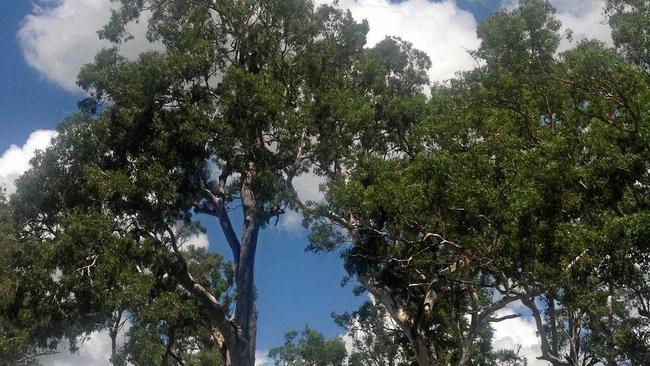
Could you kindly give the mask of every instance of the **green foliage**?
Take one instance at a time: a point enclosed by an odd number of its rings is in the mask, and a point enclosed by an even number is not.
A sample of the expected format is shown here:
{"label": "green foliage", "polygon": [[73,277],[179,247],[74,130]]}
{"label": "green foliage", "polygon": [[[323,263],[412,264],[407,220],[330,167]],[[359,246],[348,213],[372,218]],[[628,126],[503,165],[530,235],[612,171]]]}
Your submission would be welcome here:
{"label": "green foliage", "polygon": [[[492,310],[508,301],[522,300],[531,310],[542,339],[542,358],[556,365],[584,362],[633,362],[640,365],[648,350],[646,304],[648,245],[642,237],[647,230],[650,125],[646,118],[650,104],[645,67],[635,60],[630,49],[645,51],[645,46],[620,38],[618,52],[590,40],[560,55],[556,51],[563,36],[548,1],[522,1],[518,9],[501,11],[480,25],[481,46],[472,54],[484,64],[445,85],[433,86],[430,98],[399,133],[406,141],[395,141],[393,135],[376,139],[373,146],[361,145],[343,168],[330,174],[326,201],[307,220],[313,226],[312,248],[329,250],[341,241],[339,234],[346,231],[351,246],[344,253],[346,268],[381,303],[409,339],[420,364],[440,363],[469,364],[497,361],[479,358]],[[632,16],[643,17],[644,1],[611,1],[610,10],[614,32],[633,26],[640,34],[643,22],[633,23]]]}
{"label": "green foliage", "polygon": [[342,366],[346,364],[347,354],[346,348],[342,340],[338,338],[330,339],[325,339],[323,335],[312,329],[307,327],[300,333],[293,331],[285,333],[285,342],[283,346],[271,349],[268,356],[273,359],[276,366]]}
{"label": "green foliage", "polygon": [[356,312],[334,315],[334,319],[338,325],[346,331],[346,335],[352,342],[352,348],[347,364],[357,366],[365,365],[372,366],[390,366],[409,365],[412,358],[408,341],[402,331],[395,326],[382,306],[367,301]]}
{"label": "green foliage", "polygon": [[[22,292],[21,283],[15,276],[12,270],[15,252],[20,250],[13,228],[11,218],[11,209],[7,201],[5,187],[0,185],[0,295],[0,309],[2,316],[0,320],[0,359],[5,363],[10,363],[20,365],[27,365],[34,361],[39,352],[40,347],[47,347],[47,341],[43,345],[43,340],[38,338],[37,330],[41,327],[45,328],[50,320],[46,317],[30,316],[30,312],[22,311],[16,303],[21,301]],[[42,304],[36,303],[32,305],[44,309]]]}
{"label": "green foliage", "polygon": [[607,0],[606,5],[606,12],[609,17],[609,23],[612,30],[612,36],[615,45],[621,53],[633,63],[640,67],[647,73],[650,66],[650,40],[648,32],[650,29],[650,3],[645,0]]}
{"label": "green foliage", "polygon": [[[219,347],[224,359],[240,366],[253,366],[256,329],[254,261],[259,231],[285,212],[298,207],[291,181],[294,177],[339,158],[327,145],[334,140],[343,153],[349,144],[339,132],[342,127],[367,121],[373,112],[354,77],[363,59],[367,23],[356,23],[350,14],[328,5],[315,8],[309,0],[256,1],[156,1],[122,0],[100,35],[116,45],[102,51],[79,74],[78,84],[91,95],[78,104],[83,111],[63,122],[53,146],[33,160],[32,169],[19,180],[12,201],[14,218],[21,240],[38,242],[44,257],[38,268],[50,273],[61,271],[56,280],[28,291],[44,291],[76,327],[69,338],[106,327],[114,337],[124,314],[129,320],[133,336],[120,359],[144,362],[145,353],[155,364],[168,362],[172,355],[191,357],[187,347]],[[220,226],[232,251],[232,266],[213,254],[187,252],[182,243],[203,229],[197,215],[209,215]],[[128,40],[127,23],[138,20],[145,10],[149,14],[147,38],[164,46],[164,51],[143,53],[133,61],[120,55],[116,46]],[[236,234],[229,217],[232,206],[242,206],[245,227]],[[414,68],[402,58],[385,67],[385,73]],[[409,45],[393,39],[391,48],[413,53]]]}
{"label": "green foliage", "polygon": [[[278,365],[402,364],[407,362],[463,365],[526,364],[514,351],[490,349],[491,325],[499,309],[520,300],[531,312],[542,342],[542,359],[554,364],[646,364],[650,353],[650,260],[650,122],[650,85],[648,81],[648,1],[608,0],[607,9],[616,49],[588,40],[560,54],[561,26],[547,0],[521,0],[519,8],[500,11],[479,26],[480,47],[472,53],[480,66],[426,92],[429,57],[398,38],[387,38],[371,48],[364,48],[368,24],[354,22],[350,13],[302,0],[245,1],[123,0],[100,36],[117,44],[128,41],[127,25],[148,11],[148,38],[163,45],[165,51],[144,53],[135,60],[125,59],[115,47],[103,50],[79,74],[79,85],[92,94],[79,104],[82,111],[63,122],[52,147],[33,158],[32,167],[18,182],[10,203],[0,198],[0,356],[13,363],[26,362],[68,338],[73,349],[84,335],[107,328],[114,342],[119,331],[128,333],[127,343],[113,348],[113,364],[212,364],[220,362],[249,366],[253,363],[256,328],[254,258],[259,232],[290,208],[304,211],[312,251],[342,250],[346,268],[378,302],[335,319],[350,332],[357,348],[348,356],[341,339],[327,340],[312,329],[287,334],[285,345],[270,352]],[[232,250],[232,264],[215,254],[183,246],[188,239],[204,230],[198,215],[212,215]],[[309,172],[325,177],[325,202],[301,202],[292,184],[293,177]],[[242,206],[243,230],[235,233],[228,215],[232,206]]]}

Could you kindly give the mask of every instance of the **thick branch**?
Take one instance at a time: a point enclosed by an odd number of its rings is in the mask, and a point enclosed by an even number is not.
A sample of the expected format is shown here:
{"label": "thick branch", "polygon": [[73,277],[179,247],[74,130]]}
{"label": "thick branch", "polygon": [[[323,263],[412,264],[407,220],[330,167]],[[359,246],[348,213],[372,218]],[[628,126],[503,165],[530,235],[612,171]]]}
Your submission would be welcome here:
{"label": "thick branch", "polygon": [[[227,312],[212,293],[194,279],[189,270],[186,260],[179,251],[177,239],[172,229],[167,227],[167,231],[170,236],[172,247],[174,251],[174,258],[167,261],[171,274],[179,281],[183,288],[195,296],[200,302],[204,304],[211,319],[218,328],[226,340],[228,345],[232,347],[236,343],[238,334],[236,325],[227,318]],[[163,244],[154,235],[149,235],[160,244]]]}
{"label": "thick branch", "polygon": [[487,321],[492,323],[499,322],[512,319],[520,318],[522,316],[519,314],[512,314],[504,316],[495,318],[489,318]]}
{"label": "thick branch", "polygon": [[506,316],[499,318],[492,318],[491,315],[501,309],[505,307],[509,304],[518,300],[522,300],[522,296],[517,295],[515,296],[505,296],[491,305],[484,309],[480,311],[479,318],[479,322],[481,325],[490,322],[496,322],[518,317],[520,315],[514,316]]}
{"label": "thick branch", "polygon": [[227,317],[227,313],[219,302],[211,292],[195,280],[189,272],[185,264],[175,265],[174,274],[184,288],[198,298],[207,308],[208,312],[218,328],[220,332],[224,337],[229,345],[233,345],[237,335],[236,327]]}
{"label": "thick branch", "polygon": [[544,360],[551,362],[555,366],[560,366],[569,365],[567,362],[559,358],[558,355],[552,354],[551,346],[549,344],[548,338],[545,327],[543,323],[542,317],[539,309],[535,303],[534,297],[532,298],[526,297],[522,297],[522,303],[526,306],[532,311],[533,315],[541,342],[541,346],[542,356],[538,357],[539,359]]}
{"label": "thick branch", "polygon": [[235,232],[227,211],[225,205],[224,198],[228,174],[224,172],[219,176],[219,193],[215,195],[211,190],[204,186],[203,189],[206,197],[214,209],[211,211],[199,207],[195,207],[195,212],[207,213],[217,217],[219,220],[220,226],[233,255],[233,260],[237,266],[238,265],[241,248],[240,242]]}
{"label": "thick branch", "polygon": [[359,273],[357,276],[360,282],[381,304],[385,306],[388,312],[402,330],[407,334],[409,333],[413,324],[413,320],[406,312],[402,306],[384,289],[378,287],[373,284],[371,279],[367,276]]}

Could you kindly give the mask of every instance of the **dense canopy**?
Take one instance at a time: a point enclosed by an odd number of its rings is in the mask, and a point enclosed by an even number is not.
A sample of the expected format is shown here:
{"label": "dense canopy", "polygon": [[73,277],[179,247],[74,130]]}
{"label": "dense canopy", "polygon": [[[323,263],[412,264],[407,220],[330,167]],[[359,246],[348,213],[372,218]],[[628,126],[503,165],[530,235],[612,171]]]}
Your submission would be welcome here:
{"label": "dense canopy", "polygon": [[[148,39],[162,47],[129,61],[114,47],[103,50],[79,74],[78,84],[88,92],[77,113],[62,122],[52,146],[35,157],[10,197],[0,193],[0,357],[2,364],[31,364],[67,339],[73,349],[83,337],[97,330],[109,330],[113,364],[254,366],[257,328],[255,261],[260,232],[291,210],[300,211],[309,234],[309,251],[340,253],[350,280],[359,281],[356,293],[369,299],[358,311],[332,315],[346,337],[329,339],[309,327],[287,333],[284,343],[268,353],[277,366],[526,365],[517,349],[493,350],[491,324],[519,317],[531,318],[542,344],[538,358],[555,366],[646,365],[650,360],[650,92],[649,60],[650,4],[647,0],[609,0],[604,10],[610,22],[614,47],[587,39],[566,50],[559,49],[567,37],[547,0],[521,0],[517,8],[500,10],[479,26],[480,47],[472,52],[478,67],[443,83],[430,84],[427,73],[432,63],[426,54],[392,36],[366,48],[367,25],[335,6],[315,6],[310,0],[166,0],[118,0],[119,6],[99,36],[118,45],[129,40],[129,23],[148,22]],[[230,253],[213,253],[190,245],[207,224],[221,229]],[[303,201],[292,181],[303,173],[322,179],[323,200]],[[231,215],[241,209],[243,227],[235,229]]]}

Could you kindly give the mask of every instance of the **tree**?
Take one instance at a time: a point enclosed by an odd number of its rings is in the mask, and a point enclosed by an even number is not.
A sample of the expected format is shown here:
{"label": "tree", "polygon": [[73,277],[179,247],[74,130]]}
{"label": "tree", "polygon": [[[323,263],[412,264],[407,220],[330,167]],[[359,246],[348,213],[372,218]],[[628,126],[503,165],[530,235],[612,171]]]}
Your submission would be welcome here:
{"label": "tree", "polygon": [[[516,79],[498,66],[508,61],[498,53],[486,53],[495,60],[486,59],[488,78],[502,84],[488,101],[502,111],[520,115],[529,132],[524,155],[519,158],[517,168],[524,176],[533,177],[527,190],[535,195],[521,194],[512,203],[529,211],[511,212],[511,217],[520,223],[516,240],[529,242],[530,249],[517,261],[522,268],[527,267],[533,276],[526,280],[528,297],[523,302],[532,310],[542,341],[542,358],[558,365],[599,363],[613,364],[631,358],[642,358],[644,345],[632,352],[623,351],[618,344],[627,332],[643,334],[644,320],[628,310],[637,302],[624,293],[644,282],[643,269],[647,250],[638,235],[645,230],[646,201],[636,198],[644,195],[647,178],[646,121],[640,117],[647,106],[646,83],[642,67],[632,59],[626,59],[596,42],[586,42],[557,58],[553,57],[558,42],[541,42],[552,46],[546,53],[530,52],[532,56],[547,55],[527,62],[518,61],[518,65],[526,67],[523,76]],[[487,34],[493,42],[502,39],[507,28],[495,23]],[[513,85],[522,91],[516,94],[527,98],[499,98],[505,85]],[[631,343],[648,345],[647,340],[637,339]],[[627,327],[632,324],[639,327],[634,331]]]}
{"label": "tree", "polygon": [[650,71],[650,37],[647,32],[650,28],[650,2],[643,0],[607,0],[605,9],[608,16],[610,26],[612,30],[612,37],[615,45],[621,54],[629,60],[647,73]]}
{"label": "tree", "polygon": [[[3,364],[30,365],[40,356],[51,353],[51,345],[43,335],[52,331],[52,324],[57,322],[58,318],[56,313],[49,316],[35,316],[30,312],[21,310],[15,300],[16,295],[20,293],[22,285],[21,281],[15,277],[11,270],[16,264],[14,261],[16,257],[15,253],[21,249],[16,238],[11,218],[12,212],[7,200],[5,187],[0,185],[0,294],[0,309],[2,316],[0,320],[0,358]],[[47,305],[32,298],[29,305],[43,311],[47,315]]]}
{"label": "tree", "polygon": [[[352,147],[347,129],[363,130],[371,120],[370,89],[377,98],[382,92],[381,78],[374,76],[375,69],[393,61],[410,73],[415,56],[421,64],[425,57],[395,39],[369,53],[363,50],[367,25],[354,22],[350,14],[328,6],[315,9],[309,1],[164,1],[123,0],[100,35],[118,44],[128,40],[127,24],[148,14],[149,39],[164,46],[164,52],[146,52],[132,62],[119,55],[116,48],[100,51],[94,63],[83,68],[78,83],[93,95],[80,103],[83,112],[62,124],[52,148],[34,160],[32,169],[19,182],[14,198],[15,218],[23,238],[40,242],[52,254],[42,266],[50,272],[63,265],[61,284],[54,283],[59,297],[84,292],[83,300],[77,296],[67,310],[100,317],[92,324],[117,325],[126,313],[140,325],[151,321],[139,301],[153,307],[159,297],[178,296],[165,292],[138,298],[150,288],[182,286],[221,350],[225,364],[248,366],[254,363],[257,312],[255,308],[254,262],[259,232],[286,211],[301,206],[291,182],[296,175],[333,164]],[[182,249],[183,240],[200,230],[199,215],[212,216],[221,229],[232,253],[234,286],[232,309],[221,293],[192,270],[192,258]],[[243,226],[238,234],[230,217],[233,205],[242,207]],[[167,325],[163,328],[168,340],[172,329]],[[136,325],[132,333],[147,336]],[[138,299],[122,298],[126,292]],[[195,319],[188,306],[187,318]],[[334,141],[340,150],[329,148]],[[379,70],[383,78],[389,70]],[[409,83],[398,88],[412,88]]]}
{"label": "tree", "polygon": [[[500,239],[497,225],[508,220],[500,202],[499,169],[492,164],[491,156],[502,148],[498,142],[484,143],[482,120],[489,117],[481,107],[481,98],[476,95],[475,72],[460,80],[452,81],[450,86],[433,87],[431,100],[426,101],[415,88],[413,96],[395,94],[394,101],[408,101],[409,113],[377,114],[382,126],[397,126],[396,131],[374,145],[365,146],[347,161],[347,170],[342,170],[330,181],[327,204],[313,209],[312,236],[315,249],[329,249],[333,244],[349,239],[352,245],[345,255],[346,267],[385,308],[408,339],[420,365],[452,363],[461,365],[470,363],[482,344],[481,337],[491,322],[507,320],[513,316],[495,317],[496,311],[521,298],[515,282],[501,273],[511,247]],[[382,100],[378,108],[385,109],[386,101]],[[533,14],[530,21],[538,21],[537,16]],[[530,7],[529,12],[538,12],[537,8]],[[341,229],[346,231],[347,237],[340,235]]]}
{"label": "tree", "polygon": [[336,323],[346,331],[346,336],[353,342],[348,362],[349,365],[389,366],[408,365],[412,356],[409,352],[408,341],[400,330],[394,325],[383,307],[372,302],[365,302],[357,311],[334,316]]}
{"label": "tree", "polygon": [[[209,326],[209,319],[200,303],[180,287],[177,281],[172,278],[158,279],[156,286],[150,289],[148,301],[133,310],[130,318],[131,326],[127,333],[127,339],[118,357],[130,364],[143,365],[166,365],[170,364],[189,365],[222,365],[218,336],[213,327]],[[203,283],[214,294],[227,294],[219,297],[225,304],[233,300],[227,293],[231,288],[233,280],[233,271],[230,265],[222,262],[222,258],[214,254],[207,254],[204,249],[189,247],[184,253],[193,275]]]}
{"label": "tree", "polygon": [[[30,356],[53,349],[63,337],[75,348],[84,335],[107,328],[113,342],[112,363],[197,364],[254,365],[256,328],[254,263],[259,233],[288,210],[302,210],[310,230],[310,250],[344,249],[345,269],[373,296],[379,308],[366,307],[338,321],[365,331],[348,362],[416,362],[420,365],[487,365],[526,362],[509,350],[492,352],[490,324],[520,316],[498,312],[518,300],[530,310],[541,340],[541,358],[557,366],[647,362],[649,351],[649,244],[650,132],[646,45],[632,34],[644,31],[645,1],[609,1],[609,9],[617,50],[592,41],[558,55],[561,26],[547,0],[522,0],[518,9],[500,11],[478,28],[482,46],[471,54],[480,61],[478,68],[425,92],[430,59],[407,42],[392,37],[364,50],[367,27],[336,7],[316,8],[307,0],[240,1],[122,0],[101,35],[117,45],[101,52],[79,75],[79,84],[92,95],[79,104],[82,111],[62,123],[52,147],[32,160],[32,168],[19,180],[10,205],[0,201],[2,311],[0,349],[13,362],[20,351]],[[307,329],[300,340],[295,332],[273,353],[279,363],[345,363],[345,348]],[[129,40],[128,24],[147,20],[149,40],[163,46],[165,51],[144,53],[135,61],[120,56],[116,47]],[[232,265],[217,255],[187,247],[189,239],[203,230],[204,223],[218,224],[230,249]],[[325,202],[303,202],[292,184],[294,177],[310,171],[326,179]],[[400,335],[380,328],[384,310]],[[232,209],[241,205],[241,231],[235,230]],[[130,324],[128,342],[117,345],[117,334]]]}
{"label": "tree", "polygon": [[[346,241],[345,266],[385,308],[410,341],[420,365],[483,363],[474,351],[485,343],[481,336],[490,322],[507,320],[520,314],[495,318],[495,311],[518,300],[531,310],[542,342],[540,358],[556,365],[610,363],[645,358],[647,324],[641,315],[645,301],[638,298],[648,281],[644,271],[648,253],[643,234],[647,228],[648,133],[646,79],[636,65],[596,42],[586,42],[559,57],[556,50],[563,36],[548,1],[521,1],[518,9],[500,11],[478,27],[482,45],[473,54],[483,65],[446,85],[433,87],[431,98],[409,124],[400,124],[402,140],[377,139],[384,149],[363,146],[329,182],[326,203],[313,209],[311,217],[313,248],[327,250]],[[623,344],[644,345],[627,352]],[[399,120],[395,115],[386,117],[386,125]]]}
{"label": "tree", "polygon": [[[9,277],[22,284],[17,292],[6,294],[17,309],[37,319],[55,317],[62,330],[52,334],[42,328],[37,332],[46,342],[40,346],[52,349],[56,347],[58,338],[67,338],[73,350],[89,333],[107,329],[112,341],[112,363],[118,365],[136,357],[132,346],[127,350],[117,343],[117,335],[131,325],[128,335],[141,336],[141,329],[157,329],[151,340],[168,347],[158,349],[163,365],[169,361],[172,345],[190,340],[201,345],[181,352],[174,350],[175,358],[188,357],[216,349],[215,341],[206,341],[206,332],[212,336],[213,325],[209,321],[208,310],[179,288],[180,279],[171,272],[180,264],[193,274],[193,281],[229,307],[231,296],[227,290],[232,286],[232,269],[220,256],[182,245],[199,228],[194,224],[176,225],[172,228],[143,210],[135,214],[132,207],[124,207],[124,198],[135,193],[136,184],[117,173],[109,177],[104,168],[116,162],[106,155],[108,140],[101,122],[81,113],[69,119],[59,127],[59,136],[48,150],[39,154],[32,162],[34,168],[20,178],[19,187],[12,201],[13,216],[18,224],[17,250],[7,258],[17,264],[6,267],[13,273]],[[179,326],[187,333],[170,335],[171,327],[160,323],[173,320],[173,315],[184,320]],[[138,187],[152,194],[155,190],[150,180]],[[120,202],[110,207],[108,197],[119,194]],[[46,304],[48,309],[35,308],[34,301]],[[158,355],[150,350],[148,356],[154,359]],[[173,256],[162,249],[174,250]],[[15,322],[7,312],[2,313]],[[141,338],[130,342],[141,342]]]}
{"label": "tree", "polygon": [[509,366],[527,366],[527,360],[525,357],[519,356],[519,352],[521,348],[521,345],[516,353],[512,350],[500,350],[495,353],[497,362],[498,365]]}
{"label": "tree", "polygon": [[306,327],[300,334],[295,331],[290,331],[285,334],[285,345],[269,350],[269,357],[274,360],[275,366],[341,366],[346,365],[347,353],[344,342],[338,338],[326,340],[324,336],[315,330]]}

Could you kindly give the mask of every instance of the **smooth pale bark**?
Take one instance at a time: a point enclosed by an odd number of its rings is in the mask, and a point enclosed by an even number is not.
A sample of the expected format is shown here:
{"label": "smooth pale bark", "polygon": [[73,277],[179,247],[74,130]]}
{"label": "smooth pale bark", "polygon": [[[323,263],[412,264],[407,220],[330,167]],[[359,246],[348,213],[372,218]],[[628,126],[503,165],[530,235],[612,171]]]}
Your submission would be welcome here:
{"label": "smooth pale bark", "polygon": [[541,347],[542,356],[538,357],[538,359],[548,361],[554,366],[570,366],[569,362],[563,359],[557,354],[553,352],[552,346],[549,342],[549,338],[543,320],[541,313],[538,307],[535,303],[535,296],[531,297],[522,297],[522,303],[532,311],[533,318],[535,321],[541,343]]}
{"label": "smooth pale bark", "polygon": [[231,355],[234,365],[249,366],[254,366],[255,360],[256,335],[257,327],[257,313],[255,303],[254,272],[255,257],[259,230],[257,219],[255,196],[249,186],[251,177],[247,177],[242,190],[242,204],[244,211],[244,222],[239,259],[237,264],[235,281],[237,290],[235,314],[235,321],[239,327],[238,341]]}
{"label": "smooth pale bark", "polygon": [[[255,362],[256,337],[257,329],[257,312],[255,304],[255,287],[254,268],[256,251],[260,226],[256,195],[251,186],[256,171],[252,163],[247,173],[243,176],[240,194],[243,211],[244,219],[241,235],[241,240],[237,237],[225,207],[226,182],[230,172],[224,171],[219,178],[218,193],[214,193],[204,187],[205,194],[213,209],[197,208],[198,212],[205,213],[216,217],[232,252],[235,269],[236,303],[234,316],[232,320],[227,320],[222,308],[222,314],[216,314],[218,329],[221,338],[215,336],[225,366],[254,366]],[[209,299],[216,305],[216,300]]]}
{"label": "smooth pale bark", "polygon": [[385,307],[388,313],[406,336],[416,352],[417,361],[419,366],[434,366],[438,365],[436,357],[432,351],[430,341],[426,334],[426,330],[422,329],[418,323],[411,318],[399,302],[380,286],[375,286],[369,277],[358,273],[359,281],[376,299],[380,303]]}

